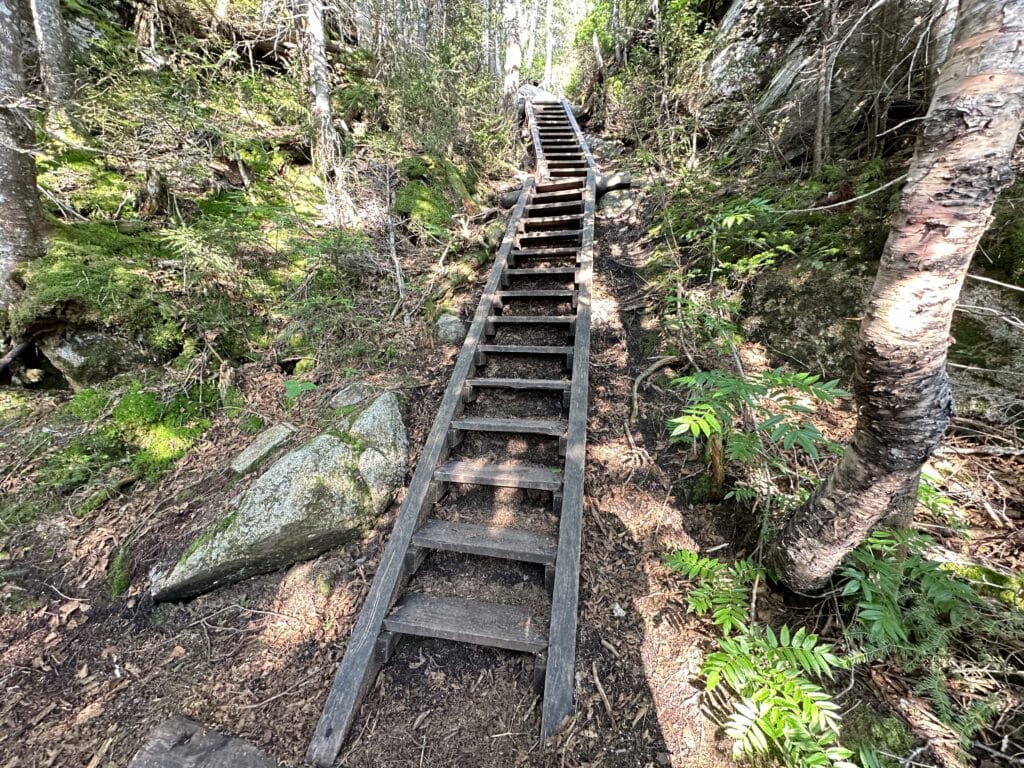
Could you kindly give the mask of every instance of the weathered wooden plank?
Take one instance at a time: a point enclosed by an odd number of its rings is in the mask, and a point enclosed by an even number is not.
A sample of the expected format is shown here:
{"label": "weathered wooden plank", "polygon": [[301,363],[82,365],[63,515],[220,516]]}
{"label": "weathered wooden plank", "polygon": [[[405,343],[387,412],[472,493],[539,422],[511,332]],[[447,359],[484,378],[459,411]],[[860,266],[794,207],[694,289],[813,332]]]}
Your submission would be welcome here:
{"label": "weathered wooden plank", "polygon": [[520,434],[539,434],[551,436],[560,436],[566,433],[566,422],[552,419],[467,417],[454,420],[452,424],[453,429],[469,431],[504,432]]}
{"label": "weathered wooden plank", "polygon": [[560,256],[577,256],[580,249],[576,246],[556,246],[549,246],[529,248],[518,248],[513,250],[510,255],[517,258],[524,257],[538,257],[542,258]]}
{"label": "weathered wooden plank", "polygon": [[[579,268],[579,293],[577,305],[575,343],[569,410],[559,535],[559,546],[553,583],[549,644],[546,669],[541,731],[543,737],[552,734],[572,711],[575,687],[575,662],[580,561],[586,444],[590,337],[591,333],[591,293],[593,262],[594,212],[596,193],[596,172],[592,167],[586,175],[585,220]],[[586,146],[568,107],[564,105],[566,113],[576,129],[582,146]]]}
{"label": "weathered wooden plank", "polygon": [[418,593],[405,595],[401,604],[386,618],[384,624],[387,631],[458,641],[531,653],[541,653],[546,646],[546,639],[528,610],[522,607],[447,597],[435,597]]}
{"label": "weathered wooden plank", "polygon": [[550,202],[582,202],[582,189],[568,189],[567,190],[555,191],[547,193],[543,195],[535,195],[532,199],[539,204]]}
{"label": "weathered wooden plank", "polygon": [[533,199],[540,197],[549,193],[570,190],[575,190],[582,194],[585,190],[585,180],[579,180],[577,181],[566,181],[541,183],[536,185],[535,192]]}
{"label": "weathered wooden plank", "polygon": [[576,272],[576,267],[543,267],[541,268],[508,268],[505,273],[507,277],[556,277],[575,276]]}
{"label": "weathered wooden plank", "polygon": [[487,282],[433,425],[425,443],[385,551],[337,672],[307,754],[307,761],[322,768],[331,766],[357,713],[360,702],[379,670],[375,649],[384,618],[394,601],[405,579],[404,560],[414,532],[419,526],[425,511],[424,502],[431,487],[435,468],[447,444],[450,423],[462,401],[463,384],[475,364],[475,347],[484,335],[493,302],[493,296],[500,286],[518,223],[533,187],[533,179],[527,179],[524,183]]}
{"label": "weathered wooden plank", "polygon": [[571,387],[571,382],[558,380],[546,379],[512,378],[483,377],[467,379],[466,386],[473,388],[493,388],[522,390],[555,391],[568,391]]}
{"label": "weathered wooden plank", "polygon": [[558,541],[554,536],[509,528],[436,520],[430,520],[419,529],[413,539],[414,545],[426,548],[540,564],[554,564]]}
{"label": "weathered wooden plank", "polygon": [[129,763],[127,768],[242,768],[278,768],[278,761],[252,745],[240,739],[208,730],[199,724],[180,716],[174,716],[154,727],[147,736],[142,746]]}
{"label": "weathered wooden plank", "polygon": [[526,206],[526,215],[531,216],[535,214],[540,215],[563,213],[582,213],[583,209],[582,198],[576,200],[561,202],[534,204]]}
{"label": "weathered wooden plank", "polygon": [[567,289],[554,290],[534,289],[524,289],[522,290],[503,290],[498,293],[498,298],[503,299],[539,299],[562,300],[571,299],[575,296],[575,291]]}
{"label": "weathered wooden plank", "polygon": [[564,241],[572,241],[578,243],[581,237],[581,231],[577,230],[557,230],[534,233],[519,233],[517,243],[520,248],[525,250],[533,246],[539,245],[547,243],[552,245]]}
{"label": "weathered wooden plank", "polygon": [[531,141],[536,163],[536,174],[538,178],[547,179],[547,172],[544,149],[542,145],[535,113],[531,103],[528,101],[526,109],[531,136]]}
{"label": "weathered wooden plank", "polygon": [[482,344],[478,346],[478,352],[498,354],[525,355],[561,355],[570,353],[574,351],[574,346],[550,345],[488,345]]}
{"label": "weathered wooden plank", "polygon": [[520,464],[493,464],[479,465],[456,461],[449,461],[439,467],[434,473],[434,477],[439,481],[492,486],[556,491],[561,489],[562,479],[558,472],[551,469]]}

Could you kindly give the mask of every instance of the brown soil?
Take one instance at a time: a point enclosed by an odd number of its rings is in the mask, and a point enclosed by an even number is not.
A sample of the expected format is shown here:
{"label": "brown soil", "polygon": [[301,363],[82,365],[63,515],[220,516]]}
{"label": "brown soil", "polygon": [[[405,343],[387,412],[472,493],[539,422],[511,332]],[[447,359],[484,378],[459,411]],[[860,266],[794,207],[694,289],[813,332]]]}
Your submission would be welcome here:
{"label": "brown soil", "polygon": [[[154,606],[146,596],[148,568],[175,556],[250,480],[231,481],[224,467],[246,439],[231,423],[217,423],[202,446],[159,483],[136,486],[83,521],[63,513],[4,540],[0,595],[21,608],[0,616],[0,768],[31,766],[125,766],[153,725],[176,712],[254,743],[290,766],[300,766],[333,676],[393,525],[395,506],[366,537],[309,563],[224,588],[185,604]],[[714,631],[685,613],[677,581],[660,562],[664,554],[681,546],[741,557],[751,528],[749,519],[726,508],[682,503],[704,463],[669,443],[664,424],[679,405],[672,391],[653,385],[642,389],[639,424],[628,424],[634,378],[651,363],[641,348],[645,287],[636,270],[650,255],[641,248],[636,208],[621,217],[598,223],[585,514],[581,569],[576,714],[563,730],[545,744],[538,739],[540,700],[535,692],[532,656],[439,641],[403,639],[368,695],[339,760],[341,765],[392,768],[415,766],[581,766],[633,767],[733,765],[726,748],[702,714],[698,670]],[[547,600],[541,569],[435,554],[416,575],[416,589],[517,599],[543,617]],[[1011,527],[996,527],[982,497],[971,520],[976,535],[963,550],[1019,567],[1024,563],[1024,485],[1019,460],[955,457],[963,475],[997,482]],[[435,511],[438,518],[513,525],[550,534],[558,528],[547,493],[466,487],[450,492]],[[434,347],[420,325],[405,342],[417,351],[416,363],[406,368],[412,466],[430,428],[455,352]],[[255,365],[239,377],[249,408],[270,423],[287,418],[300,428],[295,444],[323,427],[323,402],[284,413],[264,392],[281,392],[280,371]],[[559,394],[481,392],[466,415],[558,416],[563,413]],[[106,595],[106,565],[129,536],[132,588],[114,602]],[[815,608],[793,607],[769,593],[758,612],[813,620]],[[849,410],[836,410],[822,427],[841,440],[851,421]],[[23,471],[32,457],[3,456],[4,465]],[[462,299],[466,317],[477,299],[469,292]],[[60,402],[59,398],[39,397],[43,411]],[[329,376],[321,385],[324,403],[332,388]]]}

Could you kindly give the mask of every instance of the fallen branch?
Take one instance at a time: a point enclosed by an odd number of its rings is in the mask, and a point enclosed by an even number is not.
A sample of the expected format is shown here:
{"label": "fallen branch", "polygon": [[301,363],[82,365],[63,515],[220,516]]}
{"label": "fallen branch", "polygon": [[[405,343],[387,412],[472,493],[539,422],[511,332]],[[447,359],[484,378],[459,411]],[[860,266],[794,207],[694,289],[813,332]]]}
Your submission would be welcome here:
{"label": "fallen branch", "polygon": [[993,279],[972,274],[968,274],[967,277],[971,279],[995,285],[1003,288],[1020,292],[1024,292],[1024,287],[998,281]]}
{"label": "fallen branch", "polygon": [[1018,448],[1006,446],[996,446],[983,445],[979,446],[962,447],[952,446],[943,446],[935,451],[935,455],[971,455],[1004,456],[1015,457],[1024,456],[1024,448]]}
{"label": "fallen branch", "polygon": [[638,375],[634,381],[632,389],[632,401],[630,413],[630,424],[635,424],[638,418],[639,402],[639,388],[642,382],[659,370],[674,362],[678,362],[677,356],[667,356],[658,359],[650,366]]}

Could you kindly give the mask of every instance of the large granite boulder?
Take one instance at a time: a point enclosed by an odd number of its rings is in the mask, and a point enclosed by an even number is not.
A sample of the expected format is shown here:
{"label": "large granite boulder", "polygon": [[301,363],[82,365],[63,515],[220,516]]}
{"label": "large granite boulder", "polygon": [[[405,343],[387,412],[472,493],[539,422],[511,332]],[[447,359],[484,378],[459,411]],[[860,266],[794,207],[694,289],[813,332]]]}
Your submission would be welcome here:
{"label": "large granite boulder", "polygon": [[406,432],[396,396],[389,392],[375,399],[363,411],[347,415],[336,429],[320,435],[277,460],[250,487],[232,502],[230,512],[197,537],[173,565],[151,572],[153,598],[158,601],[186,599],[223,585],[314,557],[359,535],[384,511],[403,482],[408,451]]}

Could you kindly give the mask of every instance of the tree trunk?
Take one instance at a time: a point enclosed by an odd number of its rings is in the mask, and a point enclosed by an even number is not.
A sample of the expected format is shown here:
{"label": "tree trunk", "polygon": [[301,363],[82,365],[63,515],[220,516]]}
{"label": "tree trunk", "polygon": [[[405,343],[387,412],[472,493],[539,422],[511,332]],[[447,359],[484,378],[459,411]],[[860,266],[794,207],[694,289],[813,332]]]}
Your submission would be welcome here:
{"label": "tree trunk", "polygon": [[950,324],[960,288],[977,245],[990,222],[993,205],[1000,191],[1013,181],[1009,162],[1024,116],[1024,4],[1013,0],[964,0],[949,55],[942,70],[919,140],[860,330],[854,386],[859,417],[852,440],[831,476],[819,486],[807,504],[787,519],[772,555],[778,575],[792,588],[803,591],[820,588],[877,523],[916,494],[920,468],[942,438],[953,408],[946,368]]}
{"label": "tree trunk", "polygon": [[35,161],[31,151],[33,133],[31,120],[17,105],[25,100],[26,92],[21,56],[19,17],[16,0],[0,0],[0,221],[4,222],[0,230],[0,310],[8,308],[16,297],[18,291],[17,270],[24,261],[41,256],[45,248],[42,219],[37,191]]}
{"label": "tree trunk", "polygon": [[553,0],[547,0],[546,18],[545,66],[543,80],[540,86],[546,90],[550,90],[552,73],[553,37]]}
{"label": "tree trunk", "polygon": [[828,160],[830,152],[831,106],[829,95],[831,83],[828,79],[828,69],[829,49],[831,41],[832,14],[831,10],[832,0],[823,0],[821,13],[819,19],[820,28],[819,51],[817,75],[817,95],[815,131],[813,149],[812,171],[815,176],[819,175],[823,166]]}
{"label": "tree trunk", "polygon": [[613,61],[617,68],[622,64],[621,27],[621,18],[620,0],[612,0],[612,10],[610,22],[610,30],[613,41]]}
{"label": "tree trunk", "polygon": [[524,62],[528,67],[532,67],[535,55],[536,37],[537,21],[539,14],[539,0],[532,0],[531,8],[525,31],[526,39],[526,46]]}
{"label": "tree trunk", "polygon": [[333,224],[348,224],[354,214],[351,200],[344,187],[343,159],[344,151],[342,142],[347,136],[347,127],[341,122],[341,132],[336,128],[330,102],[331,88],[330,70],[326,55],[326,43],[323,20],[324,0],[306,0],[305,13],[305,39],[307,63],[307,72],[311,101],[311,116],[313,132],[312,147],[312,156],[314,167],[323,182],[329,218]]}
{"label": "tree trunk", "polygon": [[60,10],[59,0],[30,0],[34,28],[39,59],[40,74],[48,100],[57,112],[64,112],[73,94],[73,75],[68,56],[67,34]]}
{"label": "tree trunk", "polygon": [[519,5],[518,0],[505,0],[504,7],[505,52],[504,65],[503,105],[506,115],[514,116],[516,113],[522,55],[520,37]]}

